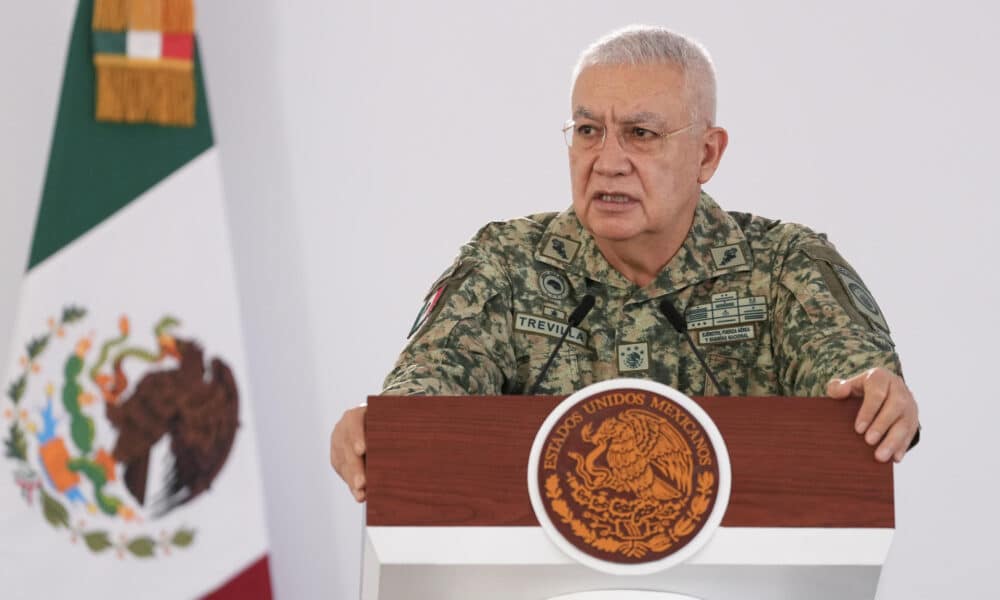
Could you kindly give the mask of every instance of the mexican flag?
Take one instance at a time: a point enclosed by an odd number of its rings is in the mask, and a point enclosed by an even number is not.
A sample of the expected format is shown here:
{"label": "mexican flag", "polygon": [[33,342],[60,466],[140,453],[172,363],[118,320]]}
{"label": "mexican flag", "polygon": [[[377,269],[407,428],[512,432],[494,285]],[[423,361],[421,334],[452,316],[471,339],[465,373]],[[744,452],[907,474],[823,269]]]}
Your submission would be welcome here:
{"label": "mexican flag", "polygon": [[268,548],[252,406],[220,174],[194,32],[192,0],[81,0],[74,21],[44,187],[14,329],[9,363],[0,367],[0,519],[0,598],[271,598]]}

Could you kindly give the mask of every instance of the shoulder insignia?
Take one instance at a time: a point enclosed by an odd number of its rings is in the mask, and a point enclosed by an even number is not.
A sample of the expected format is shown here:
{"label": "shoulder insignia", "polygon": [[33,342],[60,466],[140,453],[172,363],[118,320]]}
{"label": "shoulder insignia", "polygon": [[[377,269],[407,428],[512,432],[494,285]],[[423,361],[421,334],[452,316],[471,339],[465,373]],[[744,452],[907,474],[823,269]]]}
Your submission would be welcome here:
{"label": "shoulder insignia", "polygon": [[850,270],[838,264],[832,264],[834,271],[847,291],[850,299],[854,306],[875,325],[888,333],[889,327],[874,298],[857,275]]}
{"label": "shoulder insignia", "polygon": [[811,246],[802,249],[804,253],[815,261],[833,295],[845,309],[852,309],[875,330],[885,334],[891,333],[889,327],[874,298],[855,271],[851,269],[835,249],[823,246]]}
{"label": "shoulder insignia", "polygon": [[452,282],[464,278],[472,270],[472,265],[469,261],[459,258],[437,278],[424,298],[424,303],[417,315],[406,338],[411,339],[429,320],[434,311],[441,303],[442,298]]}
{"label": "shoulder insignia", "polygon": [[427,322],[430,315],[438,304],[448,284],[446,283],[440,285],[427,297],[423,305],[415,319],[407,336],[407,339],[411,338]]}

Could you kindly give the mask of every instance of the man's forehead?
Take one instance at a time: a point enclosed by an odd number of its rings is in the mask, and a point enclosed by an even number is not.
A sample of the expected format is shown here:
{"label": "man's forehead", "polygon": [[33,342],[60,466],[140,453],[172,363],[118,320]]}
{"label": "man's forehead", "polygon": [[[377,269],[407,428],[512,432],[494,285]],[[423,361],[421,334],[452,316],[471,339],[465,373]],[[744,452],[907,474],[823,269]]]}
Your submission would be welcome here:
{"label": "man's forehead", "polygon": [[685,110],[685,95],[684,74],[677,65],[665,63],[634,65],[593,65],[582,70],[574,84],[572,95],[572,107],[574,118],[614,119],[625,122],[671,119],[675,112]]}

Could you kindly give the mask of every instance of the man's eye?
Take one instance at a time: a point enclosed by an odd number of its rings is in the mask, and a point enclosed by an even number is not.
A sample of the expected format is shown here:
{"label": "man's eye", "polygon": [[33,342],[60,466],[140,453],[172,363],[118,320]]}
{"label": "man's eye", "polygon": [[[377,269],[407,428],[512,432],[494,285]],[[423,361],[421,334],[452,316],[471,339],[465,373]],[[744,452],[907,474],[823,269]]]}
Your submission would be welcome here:
{"label": "man's eye", "polygon": [[598,128],[592,125],[578,125],[576,129],[577,136],[586,137],[586,138],[599,136],[600,132]]}
{"label": "man's eye", "polygon": [[651,130],[640,127],[635,127],[631,129],[631,136],[638,140],[650,140],[658,136],[658,134]]}

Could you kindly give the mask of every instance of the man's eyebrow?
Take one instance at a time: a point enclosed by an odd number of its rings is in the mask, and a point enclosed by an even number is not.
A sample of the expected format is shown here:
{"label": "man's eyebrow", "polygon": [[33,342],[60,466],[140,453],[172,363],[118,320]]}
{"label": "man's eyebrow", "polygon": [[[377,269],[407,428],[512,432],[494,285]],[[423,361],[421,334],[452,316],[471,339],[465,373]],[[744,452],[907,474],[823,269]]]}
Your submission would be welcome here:
{"label": "man's eyebrow", "polygon": [[[657,113],[645,111],[635,113],[626,115],[622,118],[617,120],[617,122],[625,124],[645,123],[652,122],[660,124],[664,123],[664,119]],[[584,118],[594,120],[600,120],[591,110],[586,107],[581,105],[576,108],[573,114],[574,119]]]}
{"label": "man's eyebrow", "polygon": [[620,123],[629,124],[654,122],[657,123],[663,123],[664,121],[662,117],[656,113],[645,111],[623,116],[619,121]]}

